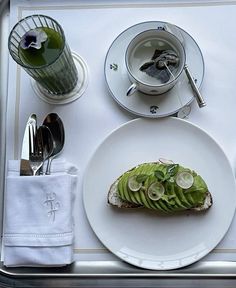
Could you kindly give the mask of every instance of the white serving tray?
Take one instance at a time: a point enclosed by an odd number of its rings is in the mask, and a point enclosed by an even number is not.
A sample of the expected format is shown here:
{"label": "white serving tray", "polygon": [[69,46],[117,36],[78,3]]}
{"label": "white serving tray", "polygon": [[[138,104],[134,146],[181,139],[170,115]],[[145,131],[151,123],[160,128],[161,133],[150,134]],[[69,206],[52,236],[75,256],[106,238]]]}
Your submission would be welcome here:
{"label": "white serving tray", "polygon": [[[233,61],[236,44],[232,37],[236,23],[235,15],[236,11],[236,2],[213,1],[149,1],[69,1],[63,2],[58,0],[40,1],[12,0],[10,12],[10,28],[20,19],[31,14],[45,14],[57,19],[64,29],[67,40],[72,50],[79,54],[87,63],[89,70],[89,82],[88,87],[83,96],[70,104],[62,105],[51,105],[44,102],[34,94],[28,75],[9,58],[8,93],[6,128],[6,159],[19,159],[24,127],[29,114],[33,112],[37,114],[40,122],[48,112],[57,112],[64,121],[66,132],[66,141],[64,150],[61,156],[76,164],[79,169],[79,185],[76,197],[74,214],[76,227],[75,250],[75,258],[77,262],[84,261],[117,261],[118,259],[103,247],[88,224],[82,203],[82,183],[84,171],[91,156],[95,149],[105,136],[120,125],[137,117],[120,108],[110,95],[104,79],[104,63],[107,52],[112,42],[122,31],[135,24],[146,21],[165,21],[173,23],[187,31],[198,42],[203,54],[206,68],[202,91],[207,103],[205,108],[199,109],[195,101],[191,106],[191,113],[188,117],[188,121],[195,123],[211,134],[224,149],[232,164],[234,166],[236,141],[235,125],[236,121],[234,87],[236,71],[235,65]],[[234,261],[236,257],[236,220],[235,220],[225,238],[203,261]]]}

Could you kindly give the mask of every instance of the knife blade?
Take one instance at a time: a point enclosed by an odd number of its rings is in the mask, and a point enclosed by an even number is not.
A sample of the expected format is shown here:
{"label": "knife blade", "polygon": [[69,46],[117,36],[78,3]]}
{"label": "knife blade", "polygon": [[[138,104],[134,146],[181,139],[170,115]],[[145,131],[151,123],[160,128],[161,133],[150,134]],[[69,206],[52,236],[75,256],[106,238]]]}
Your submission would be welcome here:
{"label": "knife blade", "polygon": [[21,154],[20,167],[20,176],[32,176],[32,170],[30,166],[29,160],[30,152],[29,154],[30,144],[29,133],[29,129],[31,126],[34,132],[35,132],[34,135],[35,135],[37,127],[37,121],[36,114],[31,114],[28,119],[25,129],[22,144]]}

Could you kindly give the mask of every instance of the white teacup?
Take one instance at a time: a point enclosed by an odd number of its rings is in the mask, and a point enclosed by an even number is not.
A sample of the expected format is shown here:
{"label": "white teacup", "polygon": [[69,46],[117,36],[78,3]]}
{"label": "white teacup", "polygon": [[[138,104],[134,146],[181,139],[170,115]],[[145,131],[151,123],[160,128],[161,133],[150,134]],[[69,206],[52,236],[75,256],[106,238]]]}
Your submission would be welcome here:
{"label": "white teacup", "polygon": [[[142,32],[132,39],[127,48],[125,57],[125,61],[130,81],[132,82],[132,85],[128,88],[127,92],[127,96],[132,94],[138,90],[146,94],[153,95],[157,95],[162,94],[166,92],[172,88],[177,82],[179,77],[183,71],[186,60],[185,50],[182,44],[178,38],[171,33],[165,30],[155,29],[150,29]],[[169,51],[173,51],[177,55],[178,61],[173,70],[168,69],[168,67],[163,69],[157,70],[158,74],[162,70],[162,74],[165,73],[169,73],[169,77],[168,81],[163,82],[161,78],[159,80],[156,74],[155,77],[151,76],[140,69],[144,64],[150,62],[156,50]]]}

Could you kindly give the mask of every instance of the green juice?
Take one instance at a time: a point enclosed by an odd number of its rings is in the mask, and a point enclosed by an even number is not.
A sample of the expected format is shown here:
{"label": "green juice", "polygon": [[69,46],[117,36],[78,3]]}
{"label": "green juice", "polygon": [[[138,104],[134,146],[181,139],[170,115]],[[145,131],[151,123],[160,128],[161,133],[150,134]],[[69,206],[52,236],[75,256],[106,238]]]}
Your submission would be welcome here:
{"label": "green juice", "polygon": [[47,37],[48,37],[46,41],[42,43],[42,48],[38,49],[31,47],[27,49],[22,49],[24,48],[19,47],[19,55],[21,59],[21,60],[24,64],[36,67],[47,65],[53,62],[59,55],[63,48],[63,39],[59,33],[50,28],[45,27],[39,28],[44,31],[47,35]]}
{"label": "green juice", "polygon": [[42,86],[51,94],[64,94],[70,92],[75,86],[78,80],[77,71],[69,48],[62,37],[59,32],[47,27],[37,28],[37,29],[41,29],[45,32],[47,36],[47,40],[40,45],[42,45],[40,49],[38,49],[31,47],[24,49],[19,45],[19,56],[27,72]]}

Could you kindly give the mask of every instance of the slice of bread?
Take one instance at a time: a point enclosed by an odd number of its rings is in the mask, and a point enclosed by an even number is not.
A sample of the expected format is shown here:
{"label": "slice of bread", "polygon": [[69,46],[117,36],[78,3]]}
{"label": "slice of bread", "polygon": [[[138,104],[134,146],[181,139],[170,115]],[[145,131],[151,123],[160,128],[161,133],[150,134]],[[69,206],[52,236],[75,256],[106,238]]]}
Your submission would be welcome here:
{"label": "slice of bread", "polygon": [[[149,209],[145,207],[141,205],[140,205],[130,202],[124,200],[120,198],[118,190],[118,185],[119,181],[122,176],[122,174],[110,187],[110,188],[108,192],[107,200],[108,204],[109,204],[118,208],[142,208]],[[205,200],[203,204],[199,206],[188,209],[185,210],[188,210],[197,211],[197,212],[209,210],[208,209],[212,206],[213,202],[213,201],[211,193],[208,191],[207,191]],[[141,164],[129,170],[130,171],[143,164]]]}

